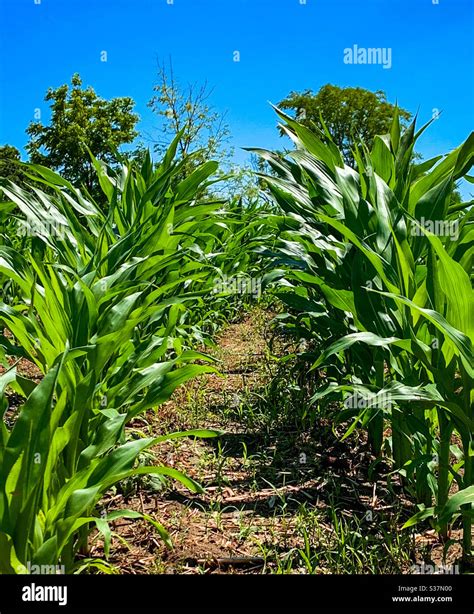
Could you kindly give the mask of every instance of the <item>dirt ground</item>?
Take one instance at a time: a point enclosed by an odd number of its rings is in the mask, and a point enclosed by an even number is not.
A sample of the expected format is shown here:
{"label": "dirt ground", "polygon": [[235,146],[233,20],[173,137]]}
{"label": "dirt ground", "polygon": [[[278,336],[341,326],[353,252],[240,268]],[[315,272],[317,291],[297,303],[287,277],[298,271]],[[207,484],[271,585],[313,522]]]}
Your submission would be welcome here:
{"label": "dirt ground", "polygon": [[[103,512],[127,508],[147,514],[163,525],[169,534],[173,546],[168,548],[148,521],[119,519],[113,523],[114,536],[108,562],[114,572],[135,574],[154,573],[413,573],[413,564],[422,560],[441,565],[444,548],[432,530],[402,531],[401,527],[415,510],[404,496],[398,479],[383,466],[371,473],[373,458],[363,437],[355,435],[343,442],[327,423],[317,420],[303,431],[289,421],[269,420],[262,414],[253,414],[252,403],[267,390],[271,372],[268,350],[268,315],[257,312],[226,328],[218,339],[213,353],[219,360],[220,375],[211,374],[194,381],[177,391],[171,400],[130,426],[148,436],[195,428],[216,429],[224,433],[217,439],[180,439],[162,444],[154,450],[156,464],[165,464],[185,472],[204,486],[203,494],[190,493],[181,483],[154,484],[146,478],[130,481],[103,501]],[[103,543],[96,533],[91,542],[91,557],[103,560]],[[455,562],[459,553],[458,544],[448,547],[444,565]]]}

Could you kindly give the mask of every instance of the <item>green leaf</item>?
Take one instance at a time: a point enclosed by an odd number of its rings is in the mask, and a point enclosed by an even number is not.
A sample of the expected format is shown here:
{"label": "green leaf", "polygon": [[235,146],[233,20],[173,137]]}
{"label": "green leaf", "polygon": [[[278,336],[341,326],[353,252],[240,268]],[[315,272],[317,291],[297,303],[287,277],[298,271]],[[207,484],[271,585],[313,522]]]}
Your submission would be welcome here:
{"label": "green leaf", "polygon": [[474,503],[474,485],[471,485],[451,496],[445,505],[441,510],[439,514],[438,521],[440,524],[451,521],[454,515],[459,511],[462,506],[472,504]]}

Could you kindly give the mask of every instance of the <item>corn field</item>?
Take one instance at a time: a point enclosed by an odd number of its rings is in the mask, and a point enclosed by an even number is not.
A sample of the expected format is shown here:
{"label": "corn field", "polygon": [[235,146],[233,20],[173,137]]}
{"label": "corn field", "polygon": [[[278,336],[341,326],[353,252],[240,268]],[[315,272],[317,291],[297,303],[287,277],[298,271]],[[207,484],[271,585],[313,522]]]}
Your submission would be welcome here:
{"label": "corn field", "polygon": [[[265,195],[243,205],[240,196],[214,197],[219,163],[209,159],[187,174],[188,160],[177,155],[179,134],[158,164],[147,154],[143,162],[125,161],[115,168],[93,158],[102,195],[100,199],[42,165],[25,164],[26,183],[0,182],[0,358],[1,424],[0,447],[0,574],[25,574],[31,566],[61,566],[71,574],[100,564],[91,554],[91,538],[101,540],[104,566],[113,548],[116,520],[144,521],[171,548],[170,528],[149,512],[126,508],[104,512],[101,502],[127,480],[152,476],[164,489],[172,481],[189,493],[206,493],[197,477],[152,457],[161,446],[182,440],[220,445],[227,433],[208,425],[156,435],[142,433],[133,425],[160,411],[181,391],[208,377],[219,377],[220,364],[211,351],[217,334],[238,314],[256,304],[270,305],[277,334],[299,348],[277,358],[268,352],[288,381],[298,369],[309,420],[324,416],[341,442],[368,441],[374,473],[385,465],[411,507],[398,530],[409,532],[415,527],[432,527],[443,545],[458,535],[464,564],[472,564],[474,499],[474,210],[471,203],[452,203],[451,196],[457,181],[468,176],[474,162],[474,134],[448,154],[419,162],[414,155],[416,142],[427,126],[417,129],[415,121],[404,129],[397,115],[388,134],[377,135],[371,149],[362,141],[353,152],[355,163],[349,166],[327,130],[311,130],[276,108],[282,130],[296,146],[288,153],[254,150],[268,169],[255,175]],[[255,296],[245,298],[226,287],[227,280],[259,280]],[[38,376],[27,377],[20,367],[31,364]],[[305,542],[301,552],[311,560],[311,543]],[[277,397],[272,409],[277,420],[282,411]]]}

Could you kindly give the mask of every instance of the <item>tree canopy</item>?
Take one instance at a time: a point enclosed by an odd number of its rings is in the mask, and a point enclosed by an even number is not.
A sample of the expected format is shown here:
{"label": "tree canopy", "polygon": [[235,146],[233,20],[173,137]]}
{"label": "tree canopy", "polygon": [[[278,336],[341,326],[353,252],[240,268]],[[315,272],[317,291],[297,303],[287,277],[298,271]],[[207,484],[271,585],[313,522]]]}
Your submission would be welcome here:
{"label": "tree canopy", "polygon": [[99,97],[92,87],[83,88],[80,76],[76,74],[72,76],[71,85],[63,85],[57,88],[50,88],[44,99],[50,103],[51,113],[50,125],[45,125],[38,121],[30,124],[26,131],[30,138],[26,148],[32,162],[41,164],[59,172],[75,185],[84,185],[90,192],[96,184],[96,176],[87,149],[98,159],[113,164],[118,148],[124,144],[131,143],[138,134],[135,129],[139,116],[133,112],[134,102],[131,97],[120,97],[108,100]]}
{"label": "tree canopy", "polygon": [[2,178],[10,180],[17,184],[22,182],[24,175],[21,166],[17,163],[21,161],[21,155],[19,150],[14,146],[6,144],[7,145],[0,146],[0,178]]}
{"label": "tree canopy", "polygon": [[[315,93],[311,90],[306,90],[302,92],[292,92],[279,103],[279,108],[294,111],[295,118],[310,128],[315,125],[322,129],[324,122],[334,141],[342,152],[347,163],[353,163],[352,149],[357,141],[361,138],[370,148],[375,136],[389,132],[396,106],[388,102],[384,91],[373,92],[359,87],[349,87],[343,88],[328,84]],[[399,113],[402,120],[408,120],[411,116],[408,111],[398,108]]]}

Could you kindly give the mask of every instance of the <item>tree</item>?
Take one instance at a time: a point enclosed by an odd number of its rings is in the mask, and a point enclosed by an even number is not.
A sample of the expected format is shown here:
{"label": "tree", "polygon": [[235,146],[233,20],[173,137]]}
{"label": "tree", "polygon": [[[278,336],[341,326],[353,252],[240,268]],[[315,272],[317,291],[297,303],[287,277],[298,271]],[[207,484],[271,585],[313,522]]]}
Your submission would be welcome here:
{"label": "tree", "polygon": [[171,62],[168,70],[164,64],[158,64],[157,82],[154,88],[155,94],[148,104],[152,111],[161,117],[161,139],[155,144],[155,150],[160,154],[164,153],[177,134],[181,133],[178,145],[178,154],[183,158],[190,154],[194,154],[185,173],[189,173],[196,166],[208,160],[213,159],[220,161],[228,160],[232,153],[225,147],[230,137],[230,131],[225,119],[225,113],[221,113],[209,104],[209,99],[213,92],[206,82],[200,85],[196,84],[188,84],[184,89],[179,85],[174,76],[173,68]]}
{"label": "tree", "polygon": [[177,148],[178,156],[186,160],[180,173],[176,174],[176,180],[181,181],[191,173],[198,166],[210,160],[217,160],[220,164],[215,176],[221,179],[210,188],[205,188],[199,195],[200,199],[231,198],[239,193],[244,206],[254,201],[258,195],[258,183],[250,167],[238,165],[232,162],[233,148],[228,145],[232,134],[226,120],[226,113],[218,110],[209,102],[214,90],[206,83],[192,83],[182,86],[175,78],[171,61],[168,68],[164,63],[158,65],[158,74],[153,96],[148,105],[160,118],[160,138],[155,145],[155,151],[162,156],[176,136],[180,135]]}
{"label": "tree", "polygon": [[24,178],[24,174],[18,162],[22,161],[20,151],[15,147],[7,144],[0,147],[0,179],[7,179],[18,184],[22,182]]}
{"label": "tree", "polygon": [[55,89],[49,88],[44,100],[50,102],[51,114],[50,126],[46,126],[39,122],[32,122],[26,130],[31,139],[26,147],[32,162],[41,164],[59,172],[73,184],[79,186],[84,185],[90,192],[94,192],[97,185],[96,175],[87,150],[88,147],[95,157],[109,164],[113,164],[115,153],[121,145],[131,143],[138,133],[134,130],[139,118],[133,111],[134,101],[129,97],[121,97],[108,100],[99,97],[92,87],[82,88],[82,80],[78,74],[74,74],[71,81],[71,87],[63,85]]}
{"label": "tree", "polygon": [[[279,104],[281,109],[293,110],[297,119],[308,127],[316,126],[323,129],[321,118],[329,131],[334,141],[344,155],[346,163],[353,165],[352,147],[361,138],[370,148],[375,136],[389,132],[396,107],[387,101],[385,93],[381,91],[372,92],[362,88],[354,88],[350,87],[342,88],[328,84],[321,88],[317,94],[310,90],[306,90],[300,93],[292,92],[283,100]],[[408,120],[411,116],[408,111],[398,108],[399,113],[402,120]]]}

